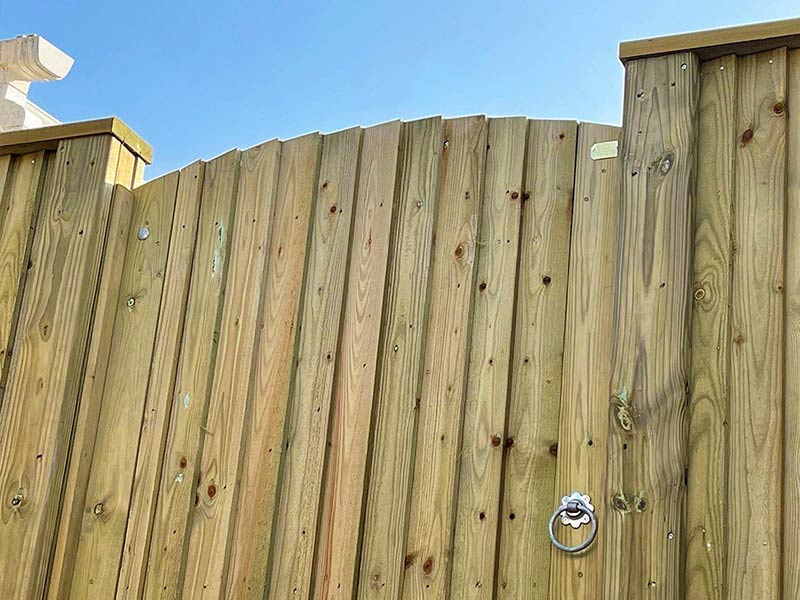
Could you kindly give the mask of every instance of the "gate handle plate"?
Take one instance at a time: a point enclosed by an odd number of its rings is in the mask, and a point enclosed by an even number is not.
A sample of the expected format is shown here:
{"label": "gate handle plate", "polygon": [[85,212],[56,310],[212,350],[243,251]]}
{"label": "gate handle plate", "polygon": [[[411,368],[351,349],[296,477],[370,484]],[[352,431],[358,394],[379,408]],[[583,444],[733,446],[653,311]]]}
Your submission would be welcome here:
{"label": "gate handle plate", "polygon": [[[575,491],[571,495],[562,497],[562,503],[554,510],[549,522],[549,531],[551,543],[557,548],[567,553],[580,553],[589,547],[596,538],[598,525],[597,520],[590,497]],[[568,546],[558,541],[555,535],[554,526],[559,518],[564,526],[569,526],[576,530],[588,524],[591,528],[589,535],[580,543],[574,546]]]}

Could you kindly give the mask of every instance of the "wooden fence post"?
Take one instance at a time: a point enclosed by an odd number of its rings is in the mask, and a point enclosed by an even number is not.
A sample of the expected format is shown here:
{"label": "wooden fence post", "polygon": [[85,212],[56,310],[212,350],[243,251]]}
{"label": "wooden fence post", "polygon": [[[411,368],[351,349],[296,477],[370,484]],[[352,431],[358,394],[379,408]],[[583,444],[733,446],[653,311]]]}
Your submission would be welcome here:
{"label": "wooden fence post", "polygon": [[636,599],[655,592],[661,598],[681,597],[681,550],[683,507],[685,501],[687,364],[689,342],[692,221],[695,171],[696,113],[699,84],[699,61],[693,53],[677,53],[659,57],[634,60],[626,64],[622,175],[616,267],[608,461],[607,510],[605,522],[605,597]]}

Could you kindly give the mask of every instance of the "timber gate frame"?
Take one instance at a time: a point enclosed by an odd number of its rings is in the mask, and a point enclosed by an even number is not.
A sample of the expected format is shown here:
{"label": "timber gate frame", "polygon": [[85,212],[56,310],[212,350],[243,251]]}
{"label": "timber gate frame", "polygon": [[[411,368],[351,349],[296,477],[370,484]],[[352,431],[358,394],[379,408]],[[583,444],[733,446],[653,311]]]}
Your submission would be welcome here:
{"label": "timber gate frame", "polygon": [[[800,19],[622,43],[625,85],[623,127],[511,117],[431,118],[267,142],[142,183],[150,147],[117,118],[0,134],[0,597],[5,598],[606,598],[800,598],[800,41]],[[589,494],[599,526],[597,538],[583,554],[569,554],[552,547],[546,527],[552,512],[573,491]],[[555,526],[563,544],[577,544],[587,532]]]}

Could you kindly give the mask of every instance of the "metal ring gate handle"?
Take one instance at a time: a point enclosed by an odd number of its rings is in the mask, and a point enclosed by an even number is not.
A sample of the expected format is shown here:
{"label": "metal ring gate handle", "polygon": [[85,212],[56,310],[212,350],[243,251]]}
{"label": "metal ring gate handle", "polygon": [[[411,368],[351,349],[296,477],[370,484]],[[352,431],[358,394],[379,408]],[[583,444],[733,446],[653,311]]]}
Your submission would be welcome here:
{"label": "metal ring gate handle", "polygon": [[[593,511],[588,508],[581,499],[575,498],[570,498],[569,502],[558,506],[551,516],[548,527],[551,543],[557,548],[567,553],[578,553],[588,548],[596,538],[598,527],[597,519]],[[589,517],[591,526],[591,530],[588,537],[579,544],[574,546],[567,546],[556,539],[554,530],[554,526],[558,518],[565,512],[573,514],[585,515]]]}

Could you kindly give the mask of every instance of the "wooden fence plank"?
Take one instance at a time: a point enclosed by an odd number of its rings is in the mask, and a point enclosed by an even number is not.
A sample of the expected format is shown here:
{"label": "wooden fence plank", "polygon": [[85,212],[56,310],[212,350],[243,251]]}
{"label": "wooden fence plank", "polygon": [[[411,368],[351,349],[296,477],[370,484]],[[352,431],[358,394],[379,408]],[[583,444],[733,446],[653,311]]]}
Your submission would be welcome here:
{"label": "wooden fence plank", "polygon": [[800,169],[796,167],[800,162],[800,51],[794,50],[788,54],[787,107],[788,113],[787,136],[787,185],[785,259],[785,311],[784,408],[783,523],[782,569],[783,573],[783,598],[800,597],[800,537],[796,534],[800,526],[800,371],[797,367],[800,362]]}
{"label": "wooden fence plank", "polygon": [[641,598],[653,593],[662,598],[680,598],[682,593],[682,552],[685,488],[689,328],[690,319],[692,222],[695,188],[695,148],[697,100],[699,93],[698,58],[689,52],[631,62],[627,65],[622,149],[623,163],[619,233],[616,256],[611,393],[609,411],[608,484],[606,500],[611,505],[604,519],[604,578],[606,598]]}
{"label": "wooden fence plank", "polygon": [[204,163],[198,161],[184,168],[180,171],[159,317],[142,423],[125,540],[116,597],[139,599],[143,592],[149,549],[149,544],[173,397],[177,367],[192,269],[204,175]]}
{"label": "wooden fence plank", "polygon": [[441,176],[432,264],[430,304],[414,469],[407,547],[408,565],[404,573],[403,598],[445,598],[451,562],[456,490],[465,388],[465,375],[469,352],[468,342],[471,331],[471,308],[480,216],[483,202],[484,167],[486,154],[486,118],[479,116],[445,121]]}
{"label": "wooden fence plank", "polygon": [[398,154],[402,124],[396,121],[364,130],[348,282],[332,410],[332,422],[315,563],[315,598],[352,598],[355,590],[369,439],[377,364],[377,358],[398,168]]}
{"label": "wooden fence plank", "polygon": [[269,594],[277,598],[310,597],[315,541],[329,422],[330,406],[343,302],[362,133],[360,127],[325,136],[310,243],[308,250],[305,295],[300,324],[297,366],[285,432],[285,467],[277,512],[277,528]]}
{"label": "wooden fence plank", "polygon": [[57,525],[59,503],[80,385],[110,208],[112,186],[121,144],[108,135],[63,141],[48,168],[15,342],[5,398],[0,413],[0,495],[3,499],[0,511],[0,538],[18,542],[0,544],[0,596],[10,598],[42,597],[46,572]]}
{"label": "wooden fence plank", "polygon": [[[174,173],[167,177],[160,178],[138,189],[135,198],[112,339],[89,477],[86,491],[80,538],[73,568],[71,595],[75,597],[112,597],[115,592],[127,521],[130,496],[155,335],[179,174]],[[139,233],[146,227],[150,234],[144,240]]]}
{"label": "wooden fence plank", "polygon": [[359,598],[399,598],[404,566],[408,496],[412,479],[413,451],[421,386],[421,364],[423,359],[433,226],[437,200],[443,133],[442,120],[437,117],[406,123],[398,203],[394,219],[386,294],[377,391],[375,400],[374,437],[367,496],[358,592]]}
{"label": "wooden fence plank", "polygon": [[547,529],[554,494],[555,462],[550,449],[557,439],[562,373],[562,366],[575,157],[577,138],[577,123],[570,121],[530,121],[525,182],[528,198],[523,207],[519,273],[517,291],[511,393],[508,409],[506,450],[500,531],[497,598],[547,598],[550,564],[550,545]]}
{"label": "wooden fence plank", "polygon": [[315,133],[283,142],[269,253],[267,257],[267,279],[259,319],[261,330],[256,348],[251,412],[243,457],[242,473],[227,583],[227,597],[265,598],[269,574],[269,558],[273,538],[275,505],[278,489],[286,410],[294,364],[298,322],[308,235],[319,169],[321,137]]}
{"label": "wooden fence plank", "polygon": [[237,499],[240,450],[248,403],[254,350],[258,328],[258,313],[265,276],[265,257],[268,249],[274,198],[276,193],[280,151],[280,142],[272,141],[250,149],[242,153],[235,223],[233,227],[225,302],[219,333],[219,347],[214,378],[205,427],[208,435],[203,446],[198,488],[199,501],[192,521],[183,594],[194,598],[220,598],[224,596],[233,514]]}
{"label": "wooden fence plank", "polygon": [[198,463],[203,438],[207,433],[204,428],[207,405],[216,356],[216,344],[226,280],[231,228],[233,224],[240,155],[239,151],[231,151],[206,164],[194,266],[192,274],[181,349],[156,511],[151,538],[151,550],[145,596],[153,598],[180,598],[186,544],[197,497]]}
{"label": "wooden fence plank", "polygon": [[14,157],[8,156],[0,157],[0,380],[0,406],[8,372],[8,356],[12,348],[27,269],[45,171],[45,151]]}
{"label": "wooden fence plank", "polygon": [[[593,160],[590,155],[593,144],[619,139],[620,128],[582,122],[578,131],[575,184],[570,251],[560,417],[558,442],[552,451],[557,454],[555,493],[549,508],[553,510],[565,495],[577,490],[591,497],[599,522],[604,523],[608,425],[608,409],[607,400],[610,381],[610,358],[612,338],[613,284],[619,199],[620,158]],[[552,546],[549,598],[593,598],[602,587],[604,530],[601,526],[591,551],[580,555],[568,555]],[[570,546],[580,543],[587,532],[582,528],[574,533],[571,528],[558,526],[557,536]]]}
{"label": "wooden fence plank", "polygon": [[527,130],[527,118],[489,119],[485,188],[477,261],[475,305],[470,341],[471,350],[468,372],[461,454],[457,513],[453,547],[453,560],[450,595],[454,598],[493,598],[502,455],[510,372],[513,310],[517,272]]}
{"label": "wooden fence plank", "polygon": [[735,104],[736,94],[736,57],[731,55],[702,64],[698,122],[697,196],[694,217],[694,261],[690,388],[687,500],[686,563],[686,598],[699,600],[724,597],[727,503],[727,469],[730,332],[731,238],[731,219],[733,188],[733,166],[736,138]]}
{"label": "wooden fence plank", "polygon": [[730,437],[728,460],[728,536],[727,593],[729,598],[780,598],[781,581],[781,493],[783,406],[783,271],[786,158],[786,52],[785,48],[738,59],[736,117],[738,140],[735,157],[736,168],[733,225],[735,245],[732,292],[730,379]]}
{"label": "wooden fence plank", "polygon": [[91,468],[94,446],[103,398],[103,393],[118,307],[122,276],[133,210],[134,198],[128,189],[121,185],[116,185],[113,192],[111,213],[95,309],[93,317],[92,330],[80,395],[80,401],[71,443],[70,456],[61,504],[61,509],[47,595],[52,600],[69,597],[72,581],[74,560],[78,545],[82,522],[87,486]]}

